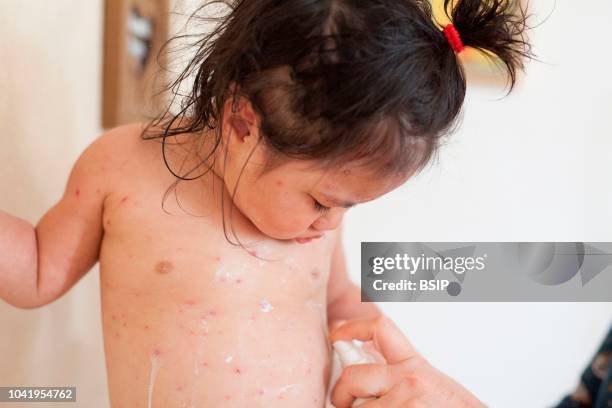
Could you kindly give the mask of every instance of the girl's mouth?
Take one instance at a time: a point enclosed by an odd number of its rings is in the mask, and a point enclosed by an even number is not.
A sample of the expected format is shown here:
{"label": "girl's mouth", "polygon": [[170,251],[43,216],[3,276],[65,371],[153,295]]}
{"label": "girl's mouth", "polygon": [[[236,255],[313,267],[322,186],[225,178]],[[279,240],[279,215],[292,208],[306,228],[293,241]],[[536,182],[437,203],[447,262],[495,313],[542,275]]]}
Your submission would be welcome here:
{"label": "girl's mouth", "polygon": [[318,235],[320,236],[305,238],[295,238],[295,241],[301,244],[305,244],[322,237],[322,235]]}

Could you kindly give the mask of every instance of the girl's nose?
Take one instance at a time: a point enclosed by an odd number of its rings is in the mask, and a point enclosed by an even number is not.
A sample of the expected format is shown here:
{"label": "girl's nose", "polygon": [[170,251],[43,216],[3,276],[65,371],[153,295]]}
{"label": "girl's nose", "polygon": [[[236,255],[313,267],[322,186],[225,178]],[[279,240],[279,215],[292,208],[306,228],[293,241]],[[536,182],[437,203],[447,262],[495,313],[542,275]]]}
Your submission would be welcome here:
{"label": "girl's nose", "polygon": [[347,209],[341,208],[333,208],[319,218],[312,224],[312,228],[319,231],[330,230],[336,229],[340,225],[343,216]]}

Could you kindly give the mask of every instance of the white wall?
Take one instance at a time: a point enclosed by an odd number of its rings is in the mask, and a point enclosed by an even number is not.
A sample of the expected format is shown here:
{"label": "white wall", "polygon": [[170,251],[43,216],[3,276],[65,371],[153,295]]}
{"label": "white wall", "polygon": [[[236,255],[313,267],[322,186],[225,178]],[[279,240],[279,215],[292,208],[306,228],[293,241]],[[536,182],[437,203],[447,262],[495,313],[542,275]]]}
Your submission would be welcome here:
{"label": "white wall", "polygon": [[[612,24],[612,4],[606,0],[595,0],[587,5],[559,0],[551,18],[533,33],[536,50],[547,64],[532,63],[517,92],[499,102],[491,101],[501,94],[482,89],[470,88],[463,127],[441,154],[439,164],[387,197],[349,212],[346,228],[346,246],[351,274],[358,281],[360,241],[481,241],[612,240],[612,192],[607,165],[612,162],[612,133],[606,117],[612,108],[612,82],[607,71],[611,61],[606,30]],[[61,196],[70,168],[80,152],[99,132],[102,1],[53,0],[2,0],[0,7],[0,123],[2,127],[0,155],[0,208],[35,222]],[[611,304],[476,303],[398,304],[380,305],[398,322],[419,350],[441,369],[456,378],[493,407],[540,407],[550,405],[571,389],[603,336],[612,314]],[[0,362],[0,384],[77,385],[79,402],[74,407],[107,407],[99,313],[97,266],[66,296],[47,307],[27,312],[0,305]],[[539,21],[551,10],[553,0],[541,0],[535,4]]]}
{"label": "white wall", "polygon": [[[612,63],[608,31],[612,24],[612,3],[605,0],[584,3],[559,0],[550,18],[531,34],[535,49],[543,63],[532,62],[513,95],[498,101],[503,92],[474,87],[469,89],[463,126],[441,153],[439,163],[391,194],[347,213],[345,246],[353,279],[359,281],[360,241],[612,241],[612,124],[612,80],[609,69]],[[604,336],[612,318],[612,305],[608,303],[573,304],[569,303],[385,303],[380,306],[401,326],[418,349],[441,369],[456,378],[493,407],[542,407],[552,405],[575,386],[579,376]],[[542,21],[553,8],[554,0],[541,0],[533,4],[537,21]]]}
{"label": "white wall", "polygon": [[[49,0],[1,0],[0,5],[0,161],[0,208],[35,223],[62,195],[69,172],[79,154],[102,131],[99,127],[102,50],[102,1]],[[99,307],[98,270],[96,266],[73,290],[59,300],[44,308],[26,311],[0,304],[0,385],[59,386],[77,386],[77,402],[74,407],[102,408],[108,406]],[[30,407],[30,403],[9,405]]]}

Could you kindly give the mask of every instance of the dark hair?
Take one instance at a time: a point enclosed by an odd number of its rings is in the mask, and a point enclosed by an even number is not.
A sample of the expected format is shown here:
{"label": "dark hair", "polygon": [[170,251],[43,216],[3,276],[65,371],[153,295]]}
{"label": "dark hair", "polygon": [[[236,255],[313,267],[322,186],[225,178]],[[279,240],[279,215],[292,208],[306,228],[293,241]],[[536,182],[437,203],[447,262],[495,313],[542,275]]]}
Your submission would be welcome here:
{"label": "dark hair", "polygon": [[[220,0],[206,2],[191,17],[218,26],[197,40],[195,55],[186,68],[169,87],[176,97],[183,82],[195,74],[190,93],[182,99],[180,112],[170,115],[169,108],[149,125],[163,125],[155,134],[148,126],[143,133],[144,138],[162,138],[185,133],[201,134],[205,129],[217,129],[224,103],[230,97],[243,96],[249,100],[261,119],[262,141],[276,157],[314,160],[333,165],[341,160],[360,162],[383,174],[408,170],[420,171],[429,161],[440,145],[441,136],[451,132],[459,115],[466,92],[465,75],[459,60],[433,16],[428,0]],[[508,0],[444,0],[444,7],[465,45],[496,56],[508,73],[511,91],[524,58],[532,56],[525,36],[527,13],[519,2]],[[229,15],[221,17],[199,17],[198,13],[213,4],[229,5]],[[220,134],[217,130],[215,148],[219,145]],[[173,172],[178,178],[188,179]]]}

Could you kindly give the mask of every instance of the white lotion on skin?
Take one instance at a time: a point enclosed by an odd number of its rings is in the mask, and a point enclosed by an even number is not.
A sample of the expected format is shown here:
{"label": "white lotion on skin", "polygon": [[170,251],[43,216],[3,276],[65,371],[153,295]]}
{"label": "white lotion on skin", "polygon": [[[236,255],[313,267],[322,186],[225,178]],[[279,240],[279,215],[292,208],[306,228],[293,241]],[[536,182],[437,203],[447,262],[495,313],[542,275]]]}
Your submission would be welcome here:
{"label": "white lotion on skin", "polygon": [[301,389],[301,384],[288,384],[278,389],[277,397],[279,397],[283,395],[288,392],[292,392],[298,395]]}
{"label": "white lotion on skin", "polygon": [[[330,377],[330,383],[328,389],[326,408],[335,408],[331,403],[330,398],[333,387],[337,381],[344,367],[351,365],[377,363],[375,357],[363,349],[363,342],[358,340],[346,341],[339,340],[333,343],[334,354],[332,364],[332,369]],[[373,399],[371,398],[358,398],[353,402],[352,407],[357,407]]]}
{"label": "white lotion on skin", "polygon": [[152,403],[153,391],[155,382],[160,365],[158,356],[159,352],[154,352],[151,356],[151,368],[150,379],[148,389],[148,405],[147,403],[148,408],[152,408]]}
{"label": "white lotion on skin", "polygon": [[263,266],[266,265],[266,264],[269,259],[269,258],[273,251],[271,249],[269,245],[263,244],[258,248],[257,254],[259,258],[260,257],[264,259],[259,259],[259,263],[258,261],[259,266]]}
{"label": "white lotion on skin", "polygon": [[217,282],[223,282],[231,280],[234,276],[235,274],[229,271],[223,266],[220,266],[215,273],[215,279],[213,279]]}
{"label": "white lotion on skin", "polygon": [[267,313],[273,310],[274,309],[272,305],[266,300],[262,300],[259,304],[260,305],[260,309],[262,312]]}

